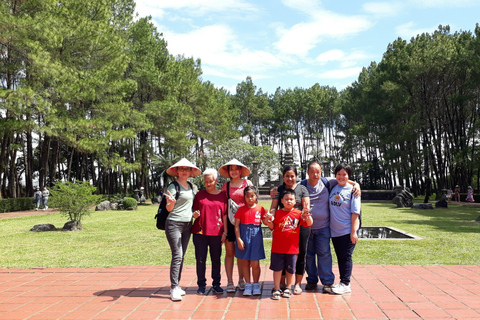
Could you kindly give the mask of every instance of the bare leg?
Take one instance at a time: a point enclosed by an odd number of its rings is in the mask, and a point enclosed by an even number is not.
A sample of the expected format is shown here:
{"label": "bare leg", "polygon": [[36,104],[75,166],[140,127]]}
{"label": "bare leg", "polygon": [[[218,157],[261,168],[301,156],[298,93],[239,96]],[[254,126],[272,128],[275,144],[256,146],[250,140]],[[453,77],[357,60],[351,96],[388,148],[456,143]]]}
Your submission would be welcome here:
{"label": "bare leg", "polygon": [[274,286],[274,290],[279,290],[280,288],[280,283],[282,275],[282,271],[274,271],[273,274]]}
{"label": "bare leg", "polygon": [[254,261],[250,261],[251,269],[252,267],[252,272],[253,282],[255,283],[259,283],[259,281],[261,270],[260,265],[258,260],[252,260]]}
{"label": "bare leg", "polygon": [[286,277],[285,275],[286,281],[286,287],[287,289],[291,289],[291,287],[293,283],[293,274],[286,272]]}
{"label": "bare leg", "polygon": [[227,277],[228,282],[233,282],[233,274],[234,260],[235,246],[235,242],[231,242],[227,240],[225,243],[225,252],[226,250],[225,257],[225,270]]}
{"label": "bare leg", "polygon": [[244,278],[246,283],[251,283],[250,274],[250,262],[249,260],[239,259],[237,257],[237,265],[239,270],[243,270]]}

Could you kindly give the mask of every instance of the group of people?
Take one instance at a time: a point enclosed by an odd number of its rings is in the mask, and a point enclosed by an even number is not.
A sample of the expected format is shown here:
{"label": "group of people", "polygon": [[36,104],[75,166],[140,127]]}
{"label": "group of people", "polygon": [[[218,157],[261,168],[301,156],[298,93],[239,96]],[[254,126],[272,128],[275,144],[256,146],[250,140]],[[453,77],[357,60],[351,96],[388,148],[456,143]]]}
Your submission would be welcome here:
{"label": "group of people", "polygon": [[[307,170],[308,179],[298,183],[296,167],[288,166],[283,169],[283,184],[271,191],[272,203],[269,211],[258,204],[258,191],[247,178],[251,171],[235,158],[217,169],[207,169],[203,172],[187,159],[182,159],[167,170],[168,174],[175,177],[180,186],[180,193],[177,197],[175,185],[170,184],[165,195],[169,213],[165,227],[166,237],[171,249],[172,257],[170,268],[170,296],[173,301],[181,301],[185,291],[179,286],[185,253],[192,233],[195,250],[198,294],[206,294],[206,259],[209,251],[211,262],[212,292],[219,294],[225,292],[221,285],[221,264],[222,246],[225,245],[225,259],[224,264],[227,281],[226,292],[235,292],[238,288],[246,296],[261,294],[260,277],[260,260],[266,259],[261,227],[262,223],[272,229],[272,242],[270,268],[273,272],[272,299],[290,298],[292,294],[302,294],[301,283],[306,270],[307,274],[306,290],[316,290],[319,278],[323,286],[322,292],[340,294],[351,292],[350,281],[353,265],[352,256],[358,237],[360,210],[360,187],[349,179],[352,175],[352,167],[340,163],[335,169],[335,179],[322,178],[320,165],[315,162],[310,163]],[[338,260],[340,282],[334,286],[335,279],[332,269],[332,257],[330,249],[331,238]],[[205,189],[195,193],[187,178],[202,175]],[[232,277],[236,257],[239,280],[236,287]],[[229,179],[221,188],[217,190],[218,174]]]}
{"label": "group of people", "polygon": [[38,211],[42,202],[43,206],[43,209],[44,211],[48,209],[48,207],[47,205],[50,194],[49,190],[45,186],[41,191],[39,187],[37,187],[35,192],[34,195],[34,202],[36,205],[36,206],[35,210]]}
{"label": "group of people", "polygon": [[[453,192],[451,189],[447,190],[447,194],[446,195],[447,201],[450,201],[453,195],[454,201],[460,202],[460,192],[461,190],[459,185],[456,185]],[[473,195],[474,191],[472,187],[470,186],[468,186],[467,191],[467,196],[465,200],[467,202],[475,202]]]}

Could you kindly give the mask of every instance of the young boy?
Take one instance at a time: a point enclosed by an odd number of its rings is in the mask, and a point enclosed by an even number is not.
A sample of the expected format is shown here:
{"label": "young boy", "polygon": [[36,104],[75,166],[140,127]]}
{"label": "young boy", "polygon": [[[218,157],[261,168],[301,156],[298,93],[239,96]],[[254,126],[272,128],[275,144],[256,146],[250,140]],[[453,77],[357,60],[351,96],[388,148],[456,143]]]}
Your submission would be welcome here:
{"label": "young boy", "polygon": [[[274,287],[271,298],[274,300],[279,300],[281,295],[288,299],[292,294],[290,290],[295,272],[296,259],[299,252],[299,236],[300,226],[310,226],[314,223],[310,213],[302,213],[299,209],[293,209],[296,201],[294,190],[287,189],[281,200],[284,208],[276,211],[274,217],[270,212],[266,216],[266,223],[272,231],[272,248],[270,269],[274,272]],[[282,275],[282,270],[286,270],[286,281],[287,287],[281,294],[280,287],[280,283]]]}

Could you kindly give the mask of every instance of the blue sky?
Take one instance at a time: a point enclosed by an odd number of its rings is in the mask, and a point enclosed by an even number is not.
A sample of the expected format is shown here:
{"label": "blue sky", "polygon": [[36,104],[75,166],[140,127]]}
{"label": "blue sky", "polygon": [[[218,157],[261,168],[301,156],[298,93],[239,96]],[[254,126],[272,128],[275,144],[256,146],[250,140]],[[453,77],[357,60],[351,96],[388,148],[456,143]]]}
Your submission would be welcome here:
{"label": "blue sky", "polygon": [[137,0],[137,13],[141,16],[150,15],[159,32],[163,33],[171,54],[202,59],[202,79],[235,93],[235,86],[250,76],[257,87],[272,95],[279,86],[283,89],[299,87],[308,88],[317,83],[334,87],[341,90],[357,80],[359,72],[373,61],[379,62],[388,45],[400,37],[405,40],[425,32],[433,33],[439,25],[450,25],[452,33],[456,31],[474,31],[476,23],[480,21],[480,0],[411,0],[378,2],[333,0],[322,1],[306,0],[258,1],[238,0]]}

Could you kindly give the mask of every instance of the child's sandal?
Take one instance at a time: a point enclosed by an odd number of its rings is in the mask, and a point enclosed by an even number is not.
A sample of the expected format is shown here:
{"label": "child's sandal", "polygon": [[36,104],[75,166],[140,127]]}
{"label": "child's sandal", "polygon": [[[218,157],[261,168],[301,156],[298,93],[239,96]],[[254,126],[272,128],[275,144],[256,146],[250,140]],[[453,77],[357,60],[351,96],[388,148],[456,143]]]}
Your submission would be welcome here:
{"label": "child's sandal", "polygon": [[283,290],[283,292],[282,296],[285,298],[290,298],[292,294],[289,288],[287,288]]}
{"label": "child's sandal", "polygon": [[274,300],[280,300],[281,298],[281,292],[278,290],[276,290],[272,292],[272,294],[271,299]]}

